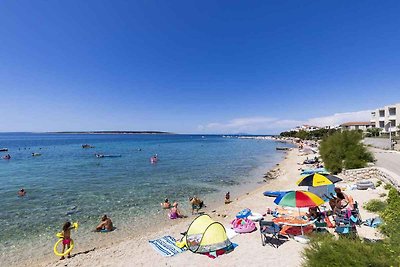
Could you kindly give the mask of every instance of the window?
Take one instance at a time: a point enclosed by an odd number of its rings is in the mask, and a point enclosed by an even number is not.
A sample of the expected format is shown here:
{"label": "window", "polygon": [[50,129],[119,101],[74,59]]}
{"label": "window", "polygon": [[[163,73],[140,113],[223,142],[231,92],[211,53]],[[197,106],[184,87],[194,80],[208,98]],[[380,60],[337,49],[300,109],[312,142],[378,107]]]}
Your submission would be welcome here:
{"label": "window", "polygon": [[389,115],[391,116],[395,116],[396,114],[396,108],[389,108]]}
{"label": "window", "polygon": [[380,110],[379,113],[380,118],[381,117],[385,117],[385,110]]}
{"label": "window", "polygon": [[379,123],[379,127],[382,128],[384,128],[384,121],[380,121]]}

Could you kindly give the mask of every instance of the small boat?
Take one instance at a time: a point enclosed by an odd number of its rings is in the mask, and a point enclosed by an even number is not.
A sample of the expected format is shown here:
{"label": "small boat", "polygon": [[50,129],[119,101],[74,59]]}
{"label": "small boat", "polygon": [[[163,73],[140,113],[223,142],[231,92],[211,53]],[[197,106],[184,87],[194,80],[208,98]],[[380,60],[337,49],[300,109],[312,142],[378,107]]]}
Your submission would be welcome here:
{"label": "small boat", "polygon": [[4,160],[10,160],[11,158],[12,157],[8,154],[2,157]]}
{"label": "small boat", "polygon": [[39,153],[32,153],[33,158],[35,156],[41,156],[43,154]]}
{"label": "small boat", "polygon": [[100,154],[96,154],[97,159],[98,158],[103,158],[108,157],[111,158],[120,157],[123,155],[110,155]]}
{"label": "small boat", "polygon": [[0,152],[7,152],[8,150],[8,148],[0,148]]}
{"label": "small boat", "polygon": [[95,148],[95,147],[88,144],[84,144],[83,146],[82,144],[82,148],[86,149],[87,148]]}
{"label": "small boat", "polygon": [[285,151],[291,149],[288,147],[276,147],[276,150],[281,150]]}

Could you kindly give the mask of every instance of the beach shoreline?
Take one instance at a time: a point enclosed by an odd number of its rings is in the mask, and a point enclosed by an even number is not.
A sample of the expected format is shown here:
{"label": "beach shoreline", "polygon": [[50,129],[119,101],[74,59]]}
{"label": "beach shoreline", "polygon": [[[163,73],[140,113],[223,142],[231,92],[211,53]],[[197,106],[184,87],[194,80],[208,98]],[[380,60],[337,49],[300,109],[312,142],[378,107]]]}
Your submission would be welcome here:
{"label": "beach shoreline", "polygon": [[[269,263],[275,266],[301,266],[303,262],[303,250],[307,245],[291,240],[285,243],[278,249],[261,245],[259,232],[257,231],[247,234],[242,234],[234,237],[231,241],[239,245],[233,252],[213,260],[200,254],[185,252],[173,257],[162,257],[150,247],[148,241],[167,235],[173,236],[178,240],[196,216],[189,216],[188,218],[173,220],[165,219],[164,223],[148,229],[140,234],[129,233],[125,240],[115,241],[105,235],[102,244],[83,249],[78,244],[71,258],[60,262],[56,256],[43,258],[35,262],[18,262],[18,266],[133,266],[183,266],[190,262],[190,266],[242,266],[246,265],[257,266],[264,266]],[[254,212],[264,214],[268,208],[273,209],[277,206],[273,203],[274,198],[264,197],[263,192],[267,190],[286,190],[301,189],[296,184],[302,166],[301,164],[307,155],[301,154],[297,148],[284,152],[284,158],[267,172],[276,174],[276,178],[261,182],[262,178],[256,188],[237,196],[232,196],[233,203],[223,204],[222,196],[219,204],[210,204],[204,212],[210,215],[214,220],[223,224],[226,228],[230,228],[230,221],[235,218],[236,213],[245,208],[249,208]],[[381,187],[372,191],[350,191],[351,195],[360,203],[360,211],[363,216],[376,216],[366,210],[361,206],[372,198],[379,198],[381,194],[387,192]],[[360,236],[372,238],[382,238],[375,228],[362,227],[358,229]],[[346,187],[350,183],[343,177],[344,181],[337,186]],[[267,220],[273,218],[267,215]]]}
{"label": "beach shoreline", "polygon": [[[156,220],[144,229],[141,229],[135,225],[133,230],[129,232],[118,224],[118,219],[115,223],[119,226],[115,232],[106,234],[93,233],[88,240],[83,239],[79,232],[91,226],[82,224],[80,228],[75,234],[74,230],[72,234],[77,245],[74,250],[74,254],[78,254],[95,249],[106,249],[109,243],[116,245],[131,239],[126,235],[131,235],[138,238],[145,238],[150,234],[166,228],[172,227],[178,223],[184,223],[189,224],[196,216],[189,216],[189,218],[177,221],[167,219],[166,212],[168,211],[160,209],[157,214],[153,214],[148,218],[152,220],[157,217],[161,220]],[[29,248],[21,254],[11,253],[4,253],[2,256],[10,266],[42,266],[59,259],[50,252],[56,239],[54,235],[50,234],[50,236],[45,243],[38,243],[34,246],[36,251],[49,251],[46,254],[39,257],[30,257],[32,254]],[[232,186],[233,190],[231,192],[233,200],[240,199],[248,193],[256,189],[265,184],[262,177],[266,171],[272,169],[281,163],[286,153],[282,152],[278,152],[279,158],[272,158],[272,162],[270,156],[266,155],[264,164],[251,171],[255,173],[249,174],[252,178],[237,185]],[[224,192],[210,193],[204,199],[208,207],[205,211],[211,214],[213,210],[217,210],[221,208],[221,203],[223,203]],[[186,215],[190,215],[189,204],[184,202],[181,207]],[[19,255],[18,259],[12,259],[15,255]],[[218,212],[216,213],[223,214],[223,212]],[[162,201],[162,198],[156,201]],[[199,197],[204,198],[204,196]]]}
{"label": "beach shoreline", "polygon": [[[108,255],[110,250],[113,254],[117,254],[119,259],[129,258],[128,254],[133,252],[127,252],[122,248],[134,246],[134,251],[138,250],[136,254],[144,255],[140,257],[136,257],[137,262],[132,262],[139,266],[148,265],[145,261],[148,258],[155,256],[161,260],[166,260],[152,250],[147,241],[161,236],[167,234],[174,236],[179,239],[180,233],[185,231],[195,216],[190,216],[187,218],[176,220],[166,220],[166,225],[160,225],[137,236],[133,236],[124,241],[112,243],[106,246],[97,246],[84,251],[78,249],[73,253],[77,256],[62,262],[57,259],[47,259],[37,263],[42,266],[62,266],[67,263],[70,266],[89,266],[98,265],[102,266],[109,265],[125,265],[127,262],[121,263],[113,262],[103,263],[103,257],[97,255]],[[265,182],[261,177],[257,187],[250,191],[237,196],[232,197],[233,202],[229,204],[210,204],[204,212],[210,215],[214,220],[222,222],[227,227],[235,214],[242,209],[248,207],[255,198],[265,200],[272,200],[263,196],[262,192],[269,190],[289,189],[294,187],[294,180],[288,178],[288,173],[293,172],[293,163],[297,166],[298,156],[295,150],[284,152],[284,158],[273,167],[264,171],[267,173],[273,170],[278,170],[280,174],[276,179],[272,179]],[[265,212],[266,209],[261,211],[259,207],[257,212]],[[297,243],[293,243],[294,247],[299,247]],[[159,266],[157,263],[150,266]],[[223,203],[223,197],[219,203]],[[177,262],[173,266],[180,265]],[[268,207],[262,203],[259,203],[264,206]],[[164,263],[169,266],[168,262]],[[270,206],[274,205],[270,202]]]}

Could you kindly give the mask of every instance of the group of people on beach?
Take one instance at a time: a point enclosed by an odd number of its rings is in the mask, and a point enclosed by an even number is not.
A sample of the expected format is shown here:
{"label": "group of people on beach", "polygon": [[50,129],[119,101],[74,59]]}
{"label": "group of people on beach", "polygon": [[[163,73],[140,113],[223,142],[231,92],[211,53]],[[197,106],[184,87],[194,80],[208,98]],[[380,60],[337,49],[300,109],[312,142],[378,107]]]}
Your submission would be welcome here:
{"label": "group of people on beach", "polygon": [[[188,217],[184,215],[183,215],[178,208],[178,202],[173,202],[173,204],[170,203],[168,198],[166,198],[163,203],[159,203],[163,209],[168,209],[169,211],[168,216],[170,219],[174,219]],[[192,215],[197,214],[198,214],[200,209],[206,207],[203,201],[199,198],[195,196],[193,197],[189,197],[189,202],[191,205],[192,211]]]}
{"label": "group of people on beach", "polygon": [[[161,203],[160,204],[163,209],[167,209],[169,210],[168,217],[171,219],[184,218],[188,216],[183,215],[178,208],[178,202],[173,202],[173,204],[170,203],[168,198],[167,198]],[[195,196],[193,196],[188,199],[191,206],[191,211],[192,215],[198,214],[200,210],[206,206],[203,201],[199,198]],[[231,203],[230,196],[230,192],[227,192],[225,195],[224,203],[227,204]]]}

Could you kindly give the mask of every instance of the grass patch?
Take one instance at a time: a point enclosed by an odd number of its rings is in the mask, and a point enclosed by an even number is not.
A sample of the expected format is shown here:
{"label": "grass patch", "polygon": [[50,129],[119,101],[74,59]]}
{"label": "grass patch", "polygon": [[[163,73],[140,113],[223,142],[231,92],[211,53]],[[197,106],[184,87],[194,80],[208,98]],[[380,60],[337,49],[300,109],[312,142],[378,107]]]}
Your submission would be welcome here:
{"label": "grass patch", "polygon": [[381,212],[385,209],[387,205],[386,201],[382,201],[378,199],[372,199],[364,205],[364,208],[369,211],[374,212]]}

